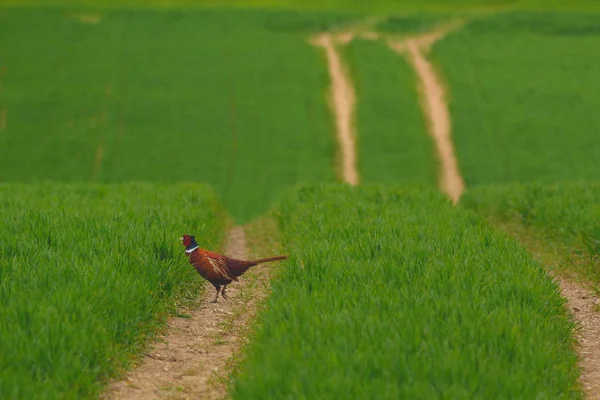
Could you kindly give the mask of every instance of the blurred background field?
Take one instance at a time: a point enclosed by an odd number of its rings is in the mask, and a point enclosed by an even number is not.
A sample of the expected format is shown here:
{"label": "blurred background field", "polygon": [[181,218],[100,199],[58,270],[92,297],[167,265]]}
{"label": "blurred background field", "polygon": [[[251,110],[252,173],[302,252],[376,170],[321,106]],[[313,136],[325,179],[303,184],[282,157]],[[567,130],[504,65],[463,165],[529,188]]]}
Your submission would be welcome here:
{"label": "blurred background field", "polygon": [[375,0],[366,2],[359,0],[127,0],[123,1],[117,0],[3,0],[8,5],[26,5],[39,6],[70,5],[96,7],[158,7],[162,8],[203,6],[233,8],[273,8],[290,9],[304,11],[308,10],[335,11],[348,11],[364,13],[378,13],[389,14],[422,11],[463,11],[519,9],[526,10],[571,10],[575,9],[595,11],[600,10],[600,5],[593,0],[573,0],[566,2],[559,0]]}
{"label": "blurred background field", "polygon": [[594,61],[599,57],[600,39],[600,14],[510,13],[474,20],[435,47],[433,57],[441,67],[448,83],[450,110],[453,121],[453,137],[462,173],[468,186],[491,183],[568,181],[574,179],[600,179],[600,116],[596,111],[600,102],[600,75]]}
{"label": "blurred background field", "polygon": [[356,122],[358,137],[357,141],[358,167],[364,183],[391,183],[418,184],[434,186],[437,179],[436,158],[433,141],[429,136],[420,105],[415,83],[416,75],[402,56],[393,52],[383,43],[374,43],[364,40],[357,40],[342,50],[348,61],[355,86],[358,100]]}
{"label": "blurred background field", "polygon": [[[156,182],[189,181],[210,183],[233,216],[243,221],[266,210],[283,187],[302,181],[331,181],[335,179],[333,134],[323,91],[327,84],[327,76],[318,51],[305,44],[303,37],[293,33],[273,32],[270,24],[294,24],[298,16],[251,11],[227,12],[193,12],[111,11],[105,14],[77,14],[65,9],[10,9],[0,13],[0,53],[3,57],[0,105],[6,116],[0,139],[0,182],[64,181],[69,182],[112,182],[133,181]],[[86,22],[85,18],[99,18],[98,23]],[[325,23],[335,17],[324,17]]]}

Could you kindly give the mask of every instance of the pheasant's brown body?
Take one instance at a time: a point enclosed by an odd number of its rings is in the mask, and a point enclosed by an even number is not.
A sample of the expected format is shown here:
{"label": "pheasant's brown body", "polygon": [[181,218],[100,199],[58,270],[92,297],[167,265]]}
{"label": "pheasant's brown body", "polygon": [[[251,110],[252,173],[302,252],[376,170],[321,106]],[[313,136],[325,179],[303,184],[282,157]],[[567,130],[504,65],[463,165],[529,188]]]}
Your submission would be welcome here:
{"label": "pheasant's brown body", "polygon": [[190,263],[202,277],[209,281],[216,288],[217,292],[216,296],[213,302],[216,302],[220,291],[223,298],[228,299],[225,291],[227,285],[234,281],[238,281],[238,277],[242,275],[251,267],[261,263],[286,259],[286,256],[278,256],[254,260],[241,260],[230,258],[226,256],[196,247],[186,251]]}

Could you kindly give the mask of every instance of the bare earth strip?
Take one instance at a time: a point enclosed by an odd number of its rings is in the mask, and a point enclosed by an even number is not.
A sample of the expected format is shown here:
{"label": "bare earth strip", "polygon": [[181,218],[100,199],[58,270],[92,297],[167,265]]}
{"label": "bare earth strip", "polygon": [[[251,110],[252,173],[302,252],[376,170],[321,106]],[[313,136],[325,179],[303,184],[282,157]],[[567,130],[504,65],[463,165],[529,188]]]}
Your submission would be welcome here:
{"label": "bare earth strip", "polygon": [[355,133],[353,124],[354,108],[356,102],[356,98],[349,75],[346,71],[339,53],[336,47],[336,39],[332,34],[324,33],[319,35],[310,42],[314,45],[323,48],[326,55],[331,83],[330,105],[334,112],[336,122],[338,141],[341,147],[343,181],[356,186],[359,182],[359,177],[356,166],[356,154]]}
{"label": "bare earth strip", "polygon": [[580,357],[580,366],[582,370],[580,380],[587,398],[596,400],[600,399],[600,313],[598,309],[599,300],[595,294],[591,291],[570,280],[563,277],[556,278],[560,285],[562,295],[567,299],[575,320],[578,325],[577,338],[579,346],[578,352]]}
{"label": "bare earth strip", "polygon": [[[154,345],[140,365],[120,382],[113,383],[102,398],[109,399],[220,399],[226,396],[226,377],[231,366],[230,359],[239,351],[245,340],[246,326],[255,314],[259,303],[265,296],[268,266],[259,265],[249,270],[245,275],[228,287],[229,301],[221,300],[216,304],[210,303],[214,296],[213,288],[208,283],[198,308],[190,310],[179,310],[183,314],[188,314],[190,318],[170,318],[166,335]],[[247,258],[246,238],[243,228],[235,227],[230,232],[225,254],[237,258]]]}
{"label": "bare earth strip", "polygon": [[594,266],[600,267],[600,260],[593,260],[570,249],[553,243],[546,243],[542,234],[529,229],[525,229],[522,225],[511,222],[491,220],[492,224],[524,245],[535,257],[541,264],[547,267],[548,273],[559,284],[562,296],[567,300],[569,311],[573,317],[578,327],[576,333],[577,347],[581,372],[580,381],[587,399],[600,400],[600,309],[599,311],[600,301],[596,293],[577,282],[573,272],[590,263]]}
{"label": "bare earth strip", "polygon": [[[462,21],[455,21],[440,27],[435,31],[413,37],[398,39],[387,38],[388,44],[394,51],[407,55],[419,78],[419,91],[422,97],[423,109],[428,119],[431,134],[435,141],[437,151],[440,162],[439,185],[442,191],[456,204],[463,192],[465,187],[457,162],[451,137],[451,123],[443,85],[433,66],[424,55],[434,43],[452,31],[462,26]],[[368,29],[376,20],[365,22],[364,26],[357,26],[349,30],[335,33],[323,33],[312,39],[311,43],[325,50],[331,82],[331,92],[330,103],[335,115],[338,138],[342,152],[343,175],[346,182],[355,185],[360,183],[356,165],[356,134],[354,126],[354,113],[356,98],[349,76],[343,64],[336,45],[347,45],[357,37],[369,40],[379,40],[383,36]]]}
{"label": "bare earth strip", "polygon": [[451,121],[446,101],[444,87],[441,80],[430,61],[425,57],[425,53],[435,41],[439,40],[452,30],[462,25],[456,22],[442,27],[437,31],[401,40],[388,40],[389,46],[396,52],[407,55],[410,63],[416,72],[419,79],[419,91],[422,98],[422,106],[429,122],[430,133],[435,141],[437,151],[440,162],[440,189],[449,196],[455,205],[458,201],[465,188],[464,182],[459,169],[451,137]]}

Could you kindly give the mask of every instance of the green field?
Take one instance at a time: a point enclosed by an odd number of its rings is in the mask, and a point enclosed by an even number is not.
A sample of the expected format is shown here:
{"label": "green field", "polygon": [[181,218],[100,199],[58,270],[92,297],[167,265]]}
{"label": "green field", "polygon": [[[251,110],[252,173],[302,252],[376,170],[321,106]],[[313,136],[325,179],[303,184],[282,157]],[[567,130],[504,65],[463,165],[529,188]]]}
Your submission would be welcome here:
{"label": "green field", "polygon": [[197,295],[200,278],[188,264],[177,240],[183,233],[194,231],[203,246],[218,248],[224,229],[223,211],[217,204],[213,192],[203,185],[62,185],[52,184],[32,185],[2,184],[0,190],[0,320],[0,399],[30,399],[87,398],[98,393],[103,382],[120,369],[131,365],[132,358],[164,323],[167,313],[175,311],[175,300]]}
{"label": "green field", "polygon": [[374,44],[363,40],[354,42],[341,52],[345,55],[352,74],[358,100],[356,122],[358,132],[357,151],[359,155],[358,166],[363,183],[394,183],[435,185],[437,168],[433,142],[427,133],[425,119],[420,108],[416,90],[416,76],[402,56],[393,52],[381,43]]}
{"label": "green field", "polygon": [[600,75],[593,66],[600,56],[600,15],[545,13],[547,14],[510,13],[508,14],[474,20],[434,47],[434,59],[441,65],[450,89],[450,108],[453,120],[453,136],[461,169],[468,186],[483,184],[521,182],[537,182],[548,183],[578,179],[600,180],[600,141],[597,133],[600,129],[600,115],[596,112],[600,101]]}
{"label": "green field", "polygon": [[511,9],[543,11],[550,10],[577,10],[600,11],[600,6],[595,0],[571,0],[567,2],[560,0],[375,0],[366,2],[358,0],[4,0],[3,4],[10,5],[51,6],[68,4],[72,6],[89,7],[142,7],[175,8],[207,7],[222,8],[258,8],[296,10],[304,12],[308,10],[335,11],[387,14],[391,13],[396,14],[402,13],[427,11],[432,12],[454,12],[458,10],[470,12],[486,12]]}
{"label": "green field", "polygon": [[[600,182],[572,182],[552,185],[522,185],[484,186],[471,190],[461,202],[465,207],[470,208],[497,221],[507,222],[524,227],[555,247],[562,246],[580,253],[586,254],[593,259],[600,257]],[[600,271],[597,263],[591,262],[570,263],[569,266],[585,278],[591,278],[596,285],[600,284]]]}
{"label": "green field", "polygon": [[578,398],[576,357],[571,346],[571,323],[564,316],[564,301],[557,292],[556,285],[519,245],[488,227],[481,218],[470,212],[455,210],[439,193],[372,186],[358,189],[335,186],[309,186],[289,195],[282,203],[280,221],[285,246],[291,257],[280,277],[276,280],[266,309],[259,318],[257,331],[247,351],[247,357],[233,386],[233,398],[372,398],[373,393],[382,398],[534,398],[542,393],[549,398]]}
{"label": "green field", "polygon": [[[327,85],[327,72],[321,54],[305,42],[307,33],[319,26],[337,22],[337,16],[326,16],[308,26],[303,25],[304,17],[288,13],[262,13],[254,11],[155,12],[140,10],[109,11],[101,13],[75,13],[67,9],[38,10],[16,9],[0,12],[0,37],[11,39],[0,42],[2,91],[0,95],[0,109],[6,110],[6,123],[0,135],[0,182],[72,181],[110,182],[139,181],[152,182],[199,181],[211,184],[232,215],[242,221],[256,216],[269,207],[283,187],[304,181],[332,181],[335,177],[332,124],[323,93]],[[81,23],[81,16],[102,19],[97,24]]]}
{"label": "green field", "polygon": [[[580,281],[600,285],[600,171],[600,75],[596,66],[600,47],[600,3],[595,1],[487,0],[232,0],[4,0],[0,6],[0,347],[0,399],[98,398],[109,381],[133,365],[181,302],[196,298],[203,281],[187,262],[177,239],[184,233],[195,234],[201,247],[218,251],[230,223],[246,224],[249,246],[263,254],[290,253],[278,274],[230,383],[233,399],[327,398],[583,398],[574,334],[577,330],[556,284],[522,244],[500,231],[505,224],[521,228],[558,253],[574,253],[595,261],[574,266]],[[446,83],[456,156],[468,190],[457,208],[433,189],[438,179],[438,159],[419,101],[415,72],[402,56],[389,50],[384,43],[359,39],[338,48],[356,91],[357,168],[365,187],[338,185],[340,153],[327,94],[330,84],[325,54],[307,42],[317,32],[342,30],[372,15],[382,16],[374,29],[396,38],[433,30],[439,22],[465,17],[466,25],[437,43],[427,55]]]}

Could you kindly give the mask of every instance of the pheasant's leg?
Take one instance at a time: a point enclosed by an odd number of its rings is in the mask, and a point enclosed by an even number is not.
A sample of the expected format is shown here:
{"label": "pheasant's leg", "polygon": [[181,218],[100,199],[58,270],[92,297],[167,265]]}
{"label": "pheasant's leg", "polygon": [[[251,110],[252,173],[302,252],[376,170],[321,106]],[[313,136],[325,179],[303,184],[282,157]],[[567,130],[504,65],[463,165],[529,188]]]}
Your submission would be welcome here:
{"label": "pheasant's leg", "polygon": [[221,294],[224,299],[228,300],[228,297],[226,293],[226,289],[227,285],[224,285],[222,289]]}
{"label": "pheasant's leg", "polygon": [[217,291],[216,290],[216,295],[213,301],[211,302],[213,303],[217,303],[217,301],[221,288],[221,286],[220,285],[216,285],[215,287]]}

